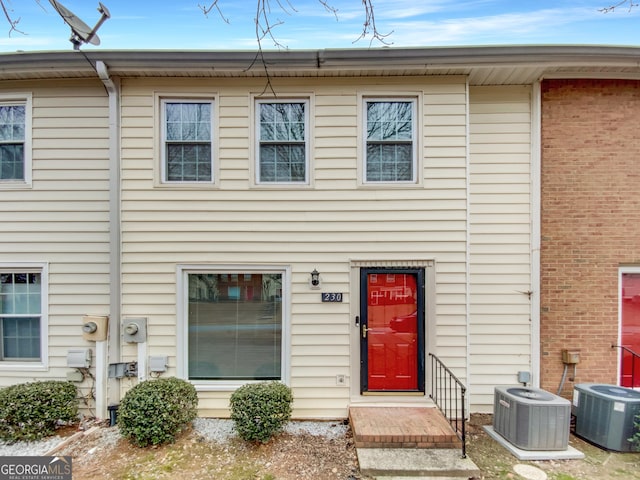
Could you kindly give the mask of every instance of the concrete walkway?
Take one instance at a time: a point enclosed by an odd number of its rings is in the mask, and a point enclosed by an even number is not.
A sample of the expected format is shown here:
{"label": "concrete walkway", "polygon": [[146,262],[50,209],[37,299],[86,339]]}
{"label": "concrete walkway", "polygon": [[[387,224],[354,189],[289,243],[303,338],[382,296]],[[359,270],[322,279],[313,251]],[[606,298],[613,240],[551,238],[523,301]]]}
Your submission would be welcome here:
{"label": "concrete walkway", "polygon": [[361,472],[376,479],[393,480],[397,479],[408,480],[427,479],[431,480],[438,479],[468,479],[475,476],[480,477],[481,473],[477,466],[468,458],[462,458],[459,449],[428,449],[356,448]]}

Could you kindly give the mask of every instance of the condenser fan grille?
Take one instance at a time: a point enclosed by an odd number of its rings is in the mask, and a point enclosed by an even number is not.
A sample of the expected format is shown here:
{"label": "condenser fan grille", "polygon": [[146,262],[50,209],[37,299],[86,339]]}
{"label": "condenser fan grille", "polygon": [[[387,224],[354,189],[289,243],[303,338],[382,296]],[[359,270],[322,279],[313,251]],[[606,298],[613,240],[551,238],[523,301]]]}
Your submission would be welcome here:
{"label": "condenser fan grille", "polygon": [[517,387],[519,388],[511,388],[507,389],[507,392],[512,395],[523,398],[535,400],[540,401],[552,401],[555,397],[554,395],[542,390],[537,389],[523,388]]}
{"label": "condenser fan grille", "polygon": [[640,392],[629,389],[616,386],[608,385],[593,385],[591,388],[593,391],[604,394],[622,398],[634,399],[640,401]]}

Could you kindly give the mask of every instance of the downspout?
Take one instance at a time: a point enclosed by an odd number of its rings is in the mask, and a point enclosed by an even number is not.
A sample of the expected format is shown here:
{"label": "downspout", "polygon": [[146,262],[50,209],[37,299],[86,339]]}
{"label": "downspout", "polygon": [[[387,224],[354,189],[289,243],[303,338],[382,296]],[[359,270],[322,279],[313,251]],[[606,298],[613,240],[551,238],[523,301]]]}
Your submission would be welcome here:
{"label": "downspout", "polygon": [[[109,276],[110,289],[109,328],[107,342],[101,342],[105,351],[96,352],[96,356],[102,355],[106,362],[102,369],[96,368],[96,417],[101,418],[107,418],[107,406],[118,404],[120,398],[119,383],[117,379],[108,377],[108,364],[120,362],[120,352],[121,276],[120,192],[120,116],[119,111],[120,97],[120,85],[118,79],[111,78],[106,65],[101,61],[96,61],[96,70],[108,94],[109,124],[109,252],[110,267]],[[100,346],[96,345],[97,351]]]}
{"label": "downspout", "polygon": [[532,114],[531,119],[532,123],[531,172],[531,283],[530,289],[531,293],[530,309],[531,323],[531,354],[532,386],[539,388],[541,377],[541,338],[540,333],[541,321],[540,317],[541,300],[540,296],[541,292],[541,121],[541,107],[541,81],[533,83],[532,96]]}
{"label": "downspout", "polygon": [[471,398],[474,391],[473,384],[473,379],[471,373],[471,350],[472,346],[471,335],[472,322],[471,315],[471,255],[470,251],[472,242],[471,235],[471,228],[472,224],[471,213],[471,138],[471,120],[470,116],[471,104],[471,88],[468,75],[465,82],[466,102],[466,157],[465,164],[466,172],[465,177],[466,185],[466,222],[465,269],[466,273],[465,286],[466,295],[465,302],[466,319],[465,323],[466,327],[466,340],[465,371],[467,394],[465,399],[466,405],[464,405],[466,412],[471,412]]}

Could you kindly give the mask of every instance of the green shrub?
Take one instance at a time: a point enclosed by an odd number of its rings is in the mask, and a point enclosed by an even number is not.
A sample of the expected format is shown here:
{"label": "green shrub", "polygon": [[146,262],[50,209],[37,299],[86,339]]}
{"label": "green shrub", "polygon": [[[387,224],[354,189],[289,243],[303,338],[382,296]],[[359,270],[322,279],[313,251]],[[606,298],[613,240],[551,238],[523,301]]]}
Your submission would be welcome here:
{"label": "green shrub", "polygon": [[0,438],[6,441],[14,442],[20,440],[36,440],[52,435],[59,424],[65,422],[71,422],[77,420],[78,412],[77,387],[68,381],[42,381],[37,382],[13,385],[0,390]]}
{"label": "green shrub", "polygon": [[143,381],[138,384],[126,393],[120,404],[118,411],[118,424],[121,434],[134,444],[141,447],[166,443],[173,441],[176,435],[190,423],[197,415],[197,394],[194,386],[188,382],[174,377]]}
{"label": "green shrub", "polygon": [[230,398],[231,418],[234,422],[236,430],[242,439],[249,441],[259,441],[265,443],[276,433],[280,431],[291,416],[293,396],[290,388],[279,382],[259,382],[261,383],[247,384],[237,389]]}
{"label": "green shrub", "polygon": [[627,440],[632,444],[632,451],[640,451],[640,415],[636,415],[634,418],[634,430],[633,428],[634,435]]}

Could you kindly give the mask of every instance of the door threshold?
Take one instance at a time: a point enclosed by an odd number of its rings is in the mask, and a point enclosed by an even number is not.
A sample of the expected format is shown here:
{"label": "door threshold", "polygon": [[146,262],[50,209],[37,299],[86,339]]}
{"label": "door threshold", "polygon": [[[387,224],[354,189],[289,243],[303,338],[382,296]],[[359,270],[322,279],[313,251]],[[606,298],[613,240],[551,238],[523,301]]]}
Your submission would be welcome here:
{"label": "door threshold", "polygon": [[417,405],[430,406],[435,405],[433,399],[427,395],[394,395],[390,394],[384,395],[372,395],[374,394],[365,395],[359,394],[361,395],[352,395],[350,398],[350,404],[362,404],[373,405],[386,404]]}
{"label": "door threshold", "polygon": [[408,396],[413,397],[417,396],[426,397],[425,392],[400,391],[370,391],[366,392],[362,392],[361,395],[364,396]]}
{"label": "door threshold", "polygon": [[378,407],[392,408],[390,407],[403,408],[432,408],[436,407],[435,403],[428,397],[419,400],[415,397],[380,397],[376,398],[370,397],[365,397],[353,398],[350,399],[349,407],[367,407],[371,408]]}

